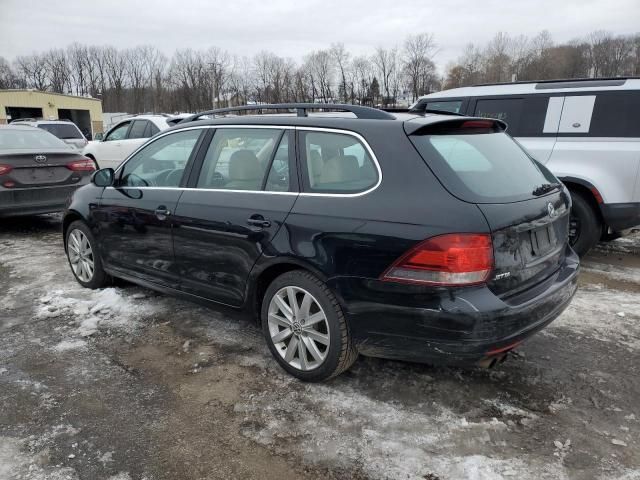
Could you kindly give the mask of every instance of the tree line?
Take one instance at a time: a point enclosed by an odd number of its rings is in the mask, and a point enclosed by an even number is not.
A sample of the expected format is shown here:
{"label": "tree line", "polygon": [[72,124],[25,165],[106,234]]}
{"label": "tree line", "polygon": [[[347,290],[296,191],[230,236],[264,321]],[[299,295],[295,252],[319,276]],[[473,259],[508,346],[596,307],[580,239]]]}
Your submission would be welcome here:
{"label": "tree line", "polygon": [[75,43],[64,49],[56,48],[40,53],[18,56],[10,62],[0,56],[0,88],[26,88],[102,98],[104,111],[137,113],[158,112],[196,111],[217,107],[252,103],[309,102],[342,102],[369,105],[392,105],[407,91],[414,98],[439,88],[440,84],[432,58],[437,49],[432,35],[425,33],[408,36],[400,47],[376,48],[372,55],[355,56],[340,43],[333,44],[328,48],[310,52],[299,62],[268,51],[261,51],[250,58],[237,56],[217,47],[211,47],[205,50],[179,49],[169,58],[153,46],[139,46],[128,49],[117,49],[111,46],[92,46]]}
{"label": "tree line", "polygon": [[198,111],[216,107],[254,103],[307,102],[339,102],[391,107],[403,100],[411,101],[422,95],[438,90],[482,83],[559,78],[577,78],[632,75],[640,76],[640,34],[616,36],[603,31],[596,31],[582,39],[556,44],[546,30],[533,37],[514,36],[499,32],[486,45],[469,44],[458,59],[447,66],[444,75],[438,73],[434,61],[439,51],[433,34],[425,33],[407,36],[401,44],[392,48],[377,47],[368,55],[354,55],[341,42],[310,52],[298,61],[263,50],[250,57],[241,57],[217,47],[205,49],[178,49],[169,58],[153,46],[137,46],[129,49],[73,43],[66,48],[55,48],[39,53],[19,56],[10,61],[0,56],[0,88],[26,88],[102,98],[104,111],[128,113]]}
{"label": "tree line", "polygon": [[548,31],[543,31],[531,38],[523,35],[511,36],[502,32],[498,33],[484,46],[468,44],[459,58],[447,66],[446,76],[443,84],[443,88],[453,88],[483,83],[498,83],[516,80],[521,81],[559,79],[633,76],[640,76],[640,33],[617,36],[605,31],[599,30],[588,34],[585,38],[577,39],[565,43],[555,44]]}

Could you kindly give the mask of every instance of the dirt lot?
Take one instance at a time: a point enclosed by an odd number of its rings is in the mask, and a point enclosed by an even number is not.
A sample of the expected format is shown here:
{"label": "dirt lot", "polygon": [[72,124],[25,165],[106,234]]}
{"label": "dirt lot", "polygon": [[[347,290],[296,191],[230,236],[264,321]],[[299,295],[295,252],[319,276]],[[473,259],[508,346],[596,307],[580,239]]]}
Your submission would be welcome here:
{"label": "dirt lot", "polygon": [[3,221],[0,235],[0,479],[164,480],[236,478],[249,479],[357,478],[448,479],[640,479],[640,236],[603,246],[584,261],[580,289],[571,307],[550,327],[527,342],[509,361],[496,369],[468,371],[361,358],[350,372],[326,384],[308,385],[290,378],[273,362],[257,328],[227,311],[211,310],[132,286],[92,291],[81,289],[73,279],[63,255],[58,216],[42,216],[35,219]]}

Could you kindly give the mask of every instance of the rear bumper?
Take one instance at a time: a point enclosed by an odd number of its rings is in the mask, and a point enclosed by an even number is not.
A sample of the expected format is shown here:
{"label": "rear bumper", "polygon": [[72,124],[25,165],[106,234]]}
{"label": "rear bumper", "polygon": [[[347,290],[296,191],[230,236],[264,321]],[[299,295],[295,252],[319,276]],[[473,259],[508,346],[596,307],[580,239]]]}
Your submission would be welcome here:
{"label": "rear bumper", "polygon": [[75,184],[70,186],[42,187],[0,190],[0,217],[27,215],[31,215],[61,211],[64,209],[68,199],[74,191],[82,185]]}
{"label": "rear bumper", "polygon": [[635,202],[633,203],[621,203],[601,204],[601,212],[606,225],[615,232],[620,232],[640,225],[640,202]]}
{"label": "rear bumper", "polygon": [[565,261],[559,270],[544,282],[544,289],[525,302],[514,305],[497,297],[486,286],[439,290],[393,284],[379,281],[349,278],[335,279],[331,285],[340,295],[350,327],[360,353],[371,356],[436,364],[471,365],[495,356],[502,355],[514,345],[540,330],[557,318],[569,304],[576,290],[579,259],[573,251],[568,249]]}

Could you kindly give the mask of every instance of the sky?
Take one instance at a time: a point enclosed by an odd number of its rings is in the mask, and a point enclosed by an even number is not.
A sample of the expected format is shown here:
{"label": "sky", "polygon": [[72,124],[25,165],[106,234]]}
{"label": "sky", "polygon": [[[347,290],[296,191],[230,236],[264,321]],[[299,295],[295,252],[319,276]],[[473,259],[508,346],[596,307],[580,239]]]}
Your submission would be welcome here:
{"label": "sky", "polygon": [[342,42],[351,53],[371,54],[377,46],[389,47],[401,45],[407,34],[431,32],[439,48],[434,59],[440,70],[457,58],[467,43],[484,44],[500,30],[514,36],[522,34],[532,36],[547,28],[556,42],[568,41],[599,29],[619,34],[640,32],[640,0],[385,0],[262,0],[0,0],[0,55],[8,59],[54,47],[64,47],[73,42],[114,46],[122,48],[145,44],[154,46],[169,56],[178,48],[206,49],[210,46],[218,46],[234,54],[251,56],[261,50],[268,50],[285,57],[300,59],[310,51],[328,47],[331,43]]}

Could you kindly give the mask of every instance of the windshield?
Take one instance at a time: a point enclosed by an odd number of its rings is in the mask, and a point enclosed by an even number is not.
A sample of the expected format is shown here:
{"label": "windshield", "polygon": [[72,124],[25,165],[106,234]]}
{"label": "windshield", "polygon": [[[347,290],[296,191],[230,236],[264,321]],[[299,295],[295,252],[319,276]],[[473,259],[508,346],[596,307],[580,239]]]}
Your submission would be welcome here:
{"label": "windshield", "polygon": [[517,143],[505,133],[472,133],[468,134],[433,135],[411,135],[411,140],[437,176],[452,193],[463,200],[475,203],[507,203],[532,198],[537,187],[550,182],[549,175],[545,175]]}
{"label": "windshield", "polygon": [[49,132],[50,133],[61,139],[79,139],[83,138],[82,134],[75,125],[69,124],[59,123],[61,124],[39,124],[38,127]]}
{"label": "windshield", "polygon": [[0,151],[5,150],[30,149],[40,149],[44,148],[59,149],[69,149],[69,146],[48,132],[34,128],[32,129],[0,129]]}

